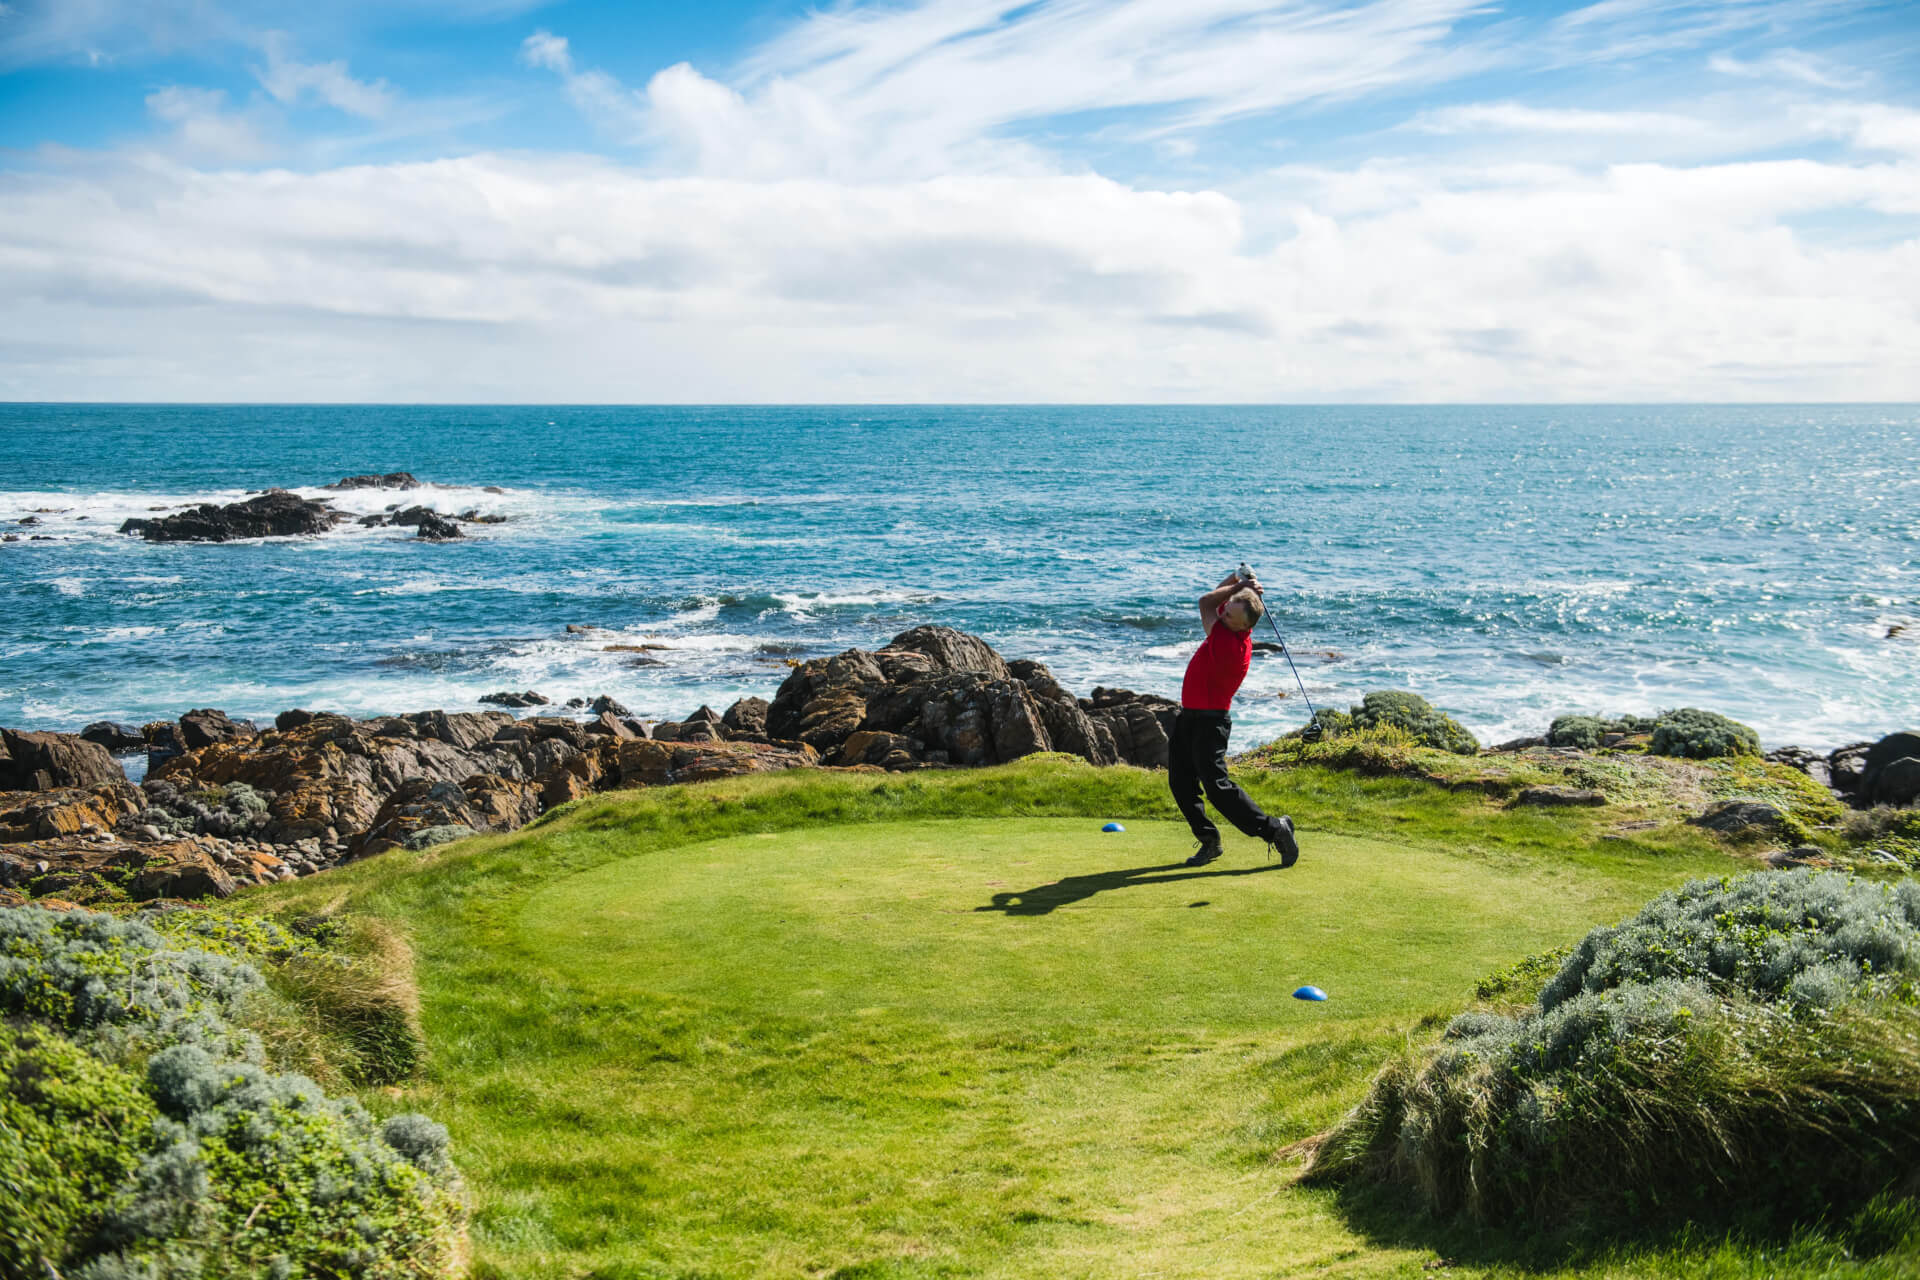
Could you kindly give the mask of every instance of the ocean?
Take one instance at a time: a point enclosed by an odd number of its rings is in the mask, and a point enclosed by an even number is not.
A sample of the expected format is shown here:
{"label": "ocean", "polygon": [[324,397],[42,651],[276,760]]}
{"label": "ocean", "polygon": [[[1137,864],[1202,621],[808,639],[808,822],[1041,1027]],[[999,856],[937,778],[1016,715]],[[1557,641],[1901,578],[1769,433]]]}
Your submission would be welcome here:
{"label": "ocean", "polygon": [[[1176,696],[1186,656],[1200,636],[1193,600],[1244,559],[1256,567],[1314,706],[1346,706],[1373,688],[1411,688],[1489,741],[1542,731],[1555,714],[1707,706],[1754,724],[1767,744],[1827,747],[1920,723],[1920,406],[1656,407],[325,407],[0,405],[0,529],[20,539],[0,545],[0,725],[69,731],[98,718],[139,722],[209,706],[261,720],[294,706],[356,714],[471,708],[489,691],[534,689],[556,701],[608,693],[645,718],[675,718],[749,694],[770,698],[793,660],[881,643],[908,626],[938,622],[982,635],[1008,656],[1041,659],[1076,693],[1104,684]],[[403,502],[506,516],[446,545],[415,542],[410,530],[345,528],[322,538],[158,545],[116,532],[122,521],[186,503],[234,501],[270,485],[324,497],[357,514]],[[1283,660],[1260,655],[1236,708],[1236,745],[1252,745],[1306,719],[1304,703]],[[319,487],[348,474],[410,470],[433,489],[325,494]]]}

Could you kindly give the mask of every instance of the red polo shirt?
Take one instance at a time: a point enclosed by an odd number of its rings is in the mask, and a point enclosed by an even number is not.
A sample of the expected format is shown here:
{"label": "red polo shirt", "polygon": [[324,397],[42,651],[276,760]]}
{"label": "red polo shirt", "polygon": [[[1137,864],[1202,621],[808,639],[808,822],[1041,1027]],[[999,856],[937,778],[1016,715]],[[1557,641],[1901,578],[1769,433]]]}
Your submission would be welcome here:
{"label": "red polo shirt", "polygon": [[1181,703],[1184,708],[1226,711],[1249,670],[1253,639],[1251,630],[1238,632],[1220,619],[1209,631],[1187,666],[1182,686]]}

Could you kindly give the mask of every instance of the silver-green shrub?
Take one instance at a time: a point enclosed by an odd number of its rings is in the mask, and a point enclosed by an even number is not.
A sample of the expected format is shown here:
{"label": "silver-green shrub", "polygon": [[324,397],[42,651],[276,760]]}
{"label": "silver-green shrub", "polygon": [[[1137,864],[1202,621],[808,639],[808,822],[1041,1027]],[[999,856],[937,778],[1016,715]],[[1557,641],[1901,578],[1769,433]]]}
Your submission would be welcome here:
{"label": "silver-green shrub", "polygon": [[1713,1213],[1735,1203],[1795,1203],[1814,1207],[1864,1202],[1909,1173],[1920,1146],[1920,883],[1881,884],[1808,869],[1695,882],[1655,899],[1629,921],[1591,932],[1519,1017],[1475,1009],[1456,1017],[1429,1051],[1391,1063],[1365,1101],[1322,1145],[1310,1173],[1317,1178],[1397,1183],[1415,1192],[1429,1211],[1493,1218]]}
{"label": "silver-green shrub", "polygon": [[1648,750],[1656,755],[1701,759],[1760,754],[1760,741],[1756,730],[1718,713],[1695,708],[1683,708],[1661,713],[1654,724]]}
{"label": "silver-green shrub", "polygon": [[[87,1280],[162,1280],[270,1276],[417,1277],[448,1272],[460,1211],[445,1129],[421,1116],[396,1116],[379,1125],[352,1099],[333,1099],[305,1076],[272,1073],[246,1057],[258,1044],[230,1021],[261,984],[257,971],[234,957],[196,949],[140,923],[90,913],[0,909],[0,1187],[34,1211],[0,1215],[0,1276],[62,1274]],[[234,948],[263,939],[298,954],[297,940],[266,927],[202,924],[210,944]]]}

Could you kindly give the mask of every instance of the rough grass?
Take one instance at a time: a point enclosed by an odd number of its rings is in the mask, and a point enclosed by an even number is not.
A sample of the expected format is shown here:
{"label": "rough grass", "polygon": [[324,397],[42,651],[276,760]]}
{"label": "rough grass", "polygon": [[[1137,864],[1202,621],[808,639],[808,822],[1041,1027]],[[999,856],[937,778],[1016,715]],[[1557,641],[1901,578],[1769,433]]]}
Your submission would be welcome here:
{"label": "rough grass", "polygon": [[[1300,1163],[1284,1152],[1358,1103],[1377,1069],[1472,994],[1476,980],[1624,914],[1659,889],[1729,865],[1719,845],[1689,827],[1617,832],[1618,814],[1502,809],[1497,795],[1308,765],[1242,775],[1263,802],[1292,813],[1309,839],[1299,868],[1262,872],[1259,846],[1230,835],[1228,859],[1191,877],[1161,775],[1054,760],[974,772],[893,777],[804,774],[612,795],[578,803],[518,833],[381,858],[242,896],[241,905],[292,919],[320,911],[392,921],[415,948],[429,1055],[423,1074],[400,1089],[367,1092],[376,1110],[421,1109],[447,1121],[476,1202],[476,1274],[509,1276],[1416,1274],[1446,1258],[1456,1274],[1697,1274],[1778,1274],[1760,1261],[1779,1244],[1664,1239],[1611,1256],[1543,1254],[1509,1238],[1472,1237],[1293,1182]],[[1833,1275],[1876,1275],[1848,1260],[1849,1240],[1830,1233],[1795,1245]],[[1285,998],[1303,980],[1335,991],[1325,1006]],[[1108,817],[1128,823],[1125,837],[1096,832]]]}

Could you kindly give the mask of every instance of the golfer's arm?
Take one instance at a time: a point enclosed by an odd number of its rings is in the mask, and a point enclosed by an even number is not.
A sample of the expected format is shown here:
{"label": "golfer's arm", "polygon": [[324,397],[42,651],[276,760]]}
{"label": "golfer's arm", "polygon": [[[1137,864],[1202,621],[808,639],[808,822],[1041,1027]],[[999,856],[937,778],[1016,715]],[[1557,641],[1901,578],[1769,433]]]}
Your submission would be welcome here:
{"label": "golfer's arm", "polygon": [[1204,630],[1209,632],[1218,620],[1219,611],[1224,604],[1234,593],[1240,580],[1235,575],[1226,580],[1218,587],[1199,598],[1198,607]]}

